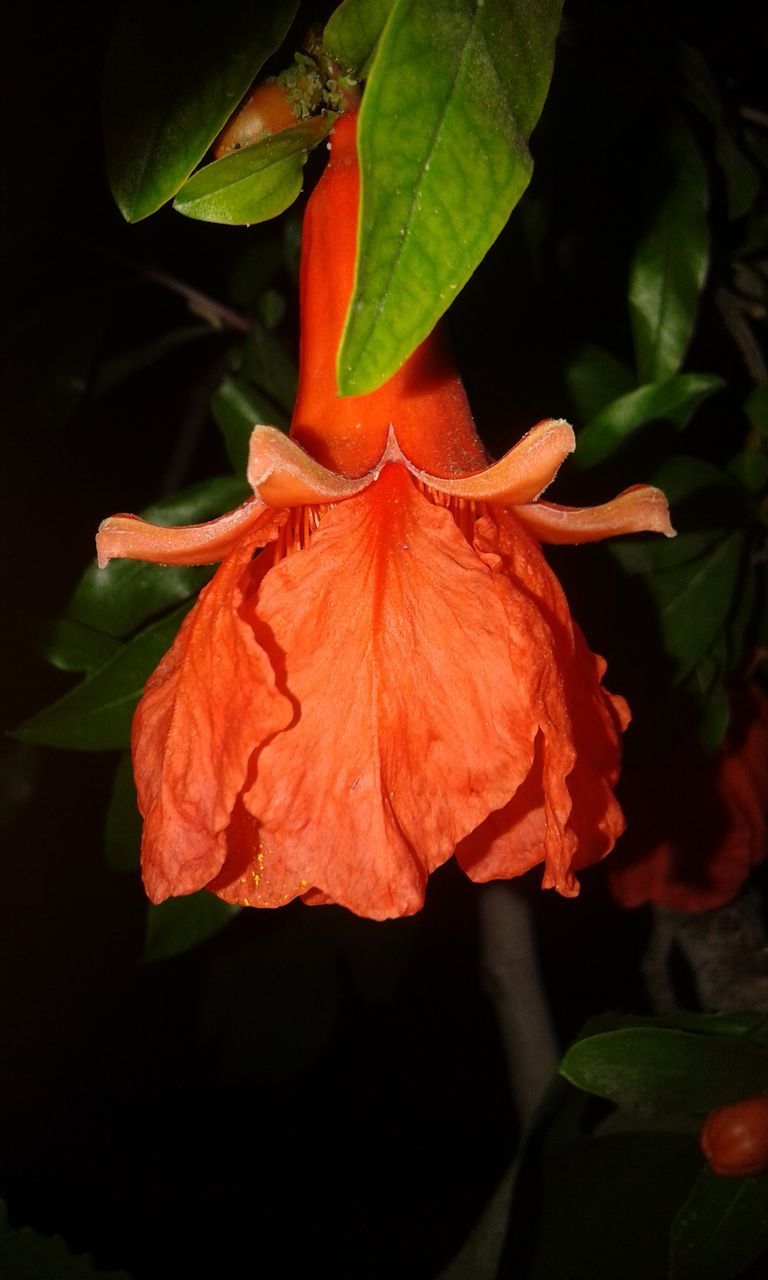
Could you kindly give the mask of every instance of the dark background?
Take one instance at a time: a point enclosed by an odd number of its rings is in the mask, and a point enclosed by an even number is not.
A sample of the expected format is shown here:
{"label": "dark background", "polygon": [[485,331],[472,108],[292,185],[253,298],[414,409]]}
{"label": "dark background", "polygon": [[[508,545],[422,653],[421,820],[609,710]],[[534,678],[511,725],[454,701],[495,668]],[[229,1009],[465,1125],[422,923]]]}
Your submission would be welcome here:
{"label": "dark background", "polygon": [[[433,876],[424,912],[410,920],[376,925],[332,908],[242,912],[222,934],[182,956],[140,964],[146,907],[137,875],[117,875],[102,861],[102,827],[116,758],[23,748],[7,741],[3,787],[7,807],[0,914],[3,1049],[0,1055],[0,1188],[13,1224],[58,1233],[105,1267],[124,1267],[139,1280],[163,1277],[298,1277],[325,1271],[344,1277],[433,1277],[456,1252],[513,1155],[518,1127],[496,1021],[479,958],[478,890],[449,865]],[[31,5],[12,5],[5,32],[3,312],[3,723],[10,727],[62,692],[71,681],[42,662],[37,640],[46,621],[61,611],[91,551],[98,520],[115,510],[132,510],[227,465],[204,405],[225,357],[227,334],[176,352],[102,396],[93,395],[95,374],[107,356],[145,344],[188,319],[182,300],[148,282],[140,268],[157,267],[224,302],[236,257],[270,230],[225,229],[189,222],[168,209],[134,228],[123,224],[104,177],[99,120],[100,74],[115,7],[87,1],[41,13]],[[600,3],[568,2],[551,96],[533,142],[537,173],[523,205],[455,306],[449,325],[481,431],[493,451],[507,447],[538,418],[570,413],[561,370],[580,343],[600,341],[625,358],[631,348],[625,301],[626,263],[646,210],[646,184],[675,91],[672,50],[679,35],[702,49],[721,83],[746,103],[764,98],[764,53],[745,6],[733,3],[708,18],[699,4]],[[644,911],[625,916],[610,906],[599,870],[574,903],[538,893],[538,872],[529,877],[547,993],[563,1045],[588,1015],[608,1008],[646,1009],[638,968],[649,923]],[[611,687],[636,697],[650,681],[620,610],[600,586],[601,550],[556,557],[591,645],[610,656]],[[738,358],[711,317],[698,331],[693,367],[713,367],[746,388]],[[714,460],[729,447],[705,413],[700,429]],[[284,328],[285,343],[295,343],[296,315],[288,276],[280,283],[292,303]],[[588,481],[565,480],[568,502],[590,497]],[[616,474],[610,492],[645,476]],[[303,6],[299,28],[324,12]]]}

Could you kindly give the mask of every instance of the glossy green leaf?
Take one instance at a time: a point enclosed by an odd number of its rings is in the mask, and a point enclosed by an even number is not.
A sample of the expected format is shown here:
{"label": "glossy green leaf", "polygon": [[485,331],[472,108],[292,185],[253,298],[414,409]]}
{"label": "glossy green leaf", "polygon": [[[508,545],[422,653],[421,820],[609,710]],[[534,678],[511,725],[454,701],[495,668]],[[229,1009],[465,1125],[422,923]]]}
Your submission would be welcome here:
{"label": "glossy green leaf", "polygon": [[643,384],[657,382],[677,372],[683,362],[696,322],[699,297],[707,272],[709,257],[709,232],[707,220],[708,190],[706,170],[693,135],[679,122],[670,136],[667,157],[668,181],[651,223],[638,246],[630,269],[629,304],[638,373]]}
{"label": "glossy green leaf", "polygon": [[249,225],[275,217],[289,207],[301,191],[304,165],[309,148],[316,145],[327,136],[334,118],[329,112],[325,117],[316,117],[229,154],[198,170],[183,186],[174,200],[173,207],[186,216],[200,220],[235,225]]}
{"label": "glossy green leaf", "polygon": [[185,605],[144,630],[124,645],[105,666],[76,686],[57,701],[28,720],[14,731],[14,736],[22,741],[43,745],[84,750],[124,749],[128,746],[132,716],[147,679],[170,646],[188,609]]}
{"label": "glossy green leaf", "polygon": [[82,1253],[73,1253],[62,1237],[43,1234],[29,1227],[13,1228],[8,1222],[6,1205],[0,1200],[0,1275],[6,1280],[131,1280],[130,1276],[122,1270],[104,1270],[97,1266],[89,1255]]}
{"label": "glossy green leaf", "polygon": [[218,933],[238,913],[239,908],[223,901],[213,894],[203,891],[186,897],[168,899],[158,906],[150,906],[148,910],[144,952],[143,957],[144,961],[155,961],[182,953]]}
{"label": "glossy green leaf", "polygon": [[578,433],[575,462],[582,467],[594,465],[608,457],[639,429],[653,422],[669,422],[680,428],[684,427],[701,403],[724,386],[723,379],[715,375],[689,373],[676,375],[665,380],[644,385],[623,395],[603,408],[593,420]]}
{"label": "glossy green leaf", "polygon": [[703,1169],[688,1199],[678,1214],[672,1227],[670,1280],[732,1280],[768,1249],[768,1175],[746,1178],[724,1177]]}
{"label": "glossy green leaf", "polygon": [[[147,619],[193,596],[211,576],[212,567],[169,567],[128,560],[115,560],[101,571],[94,562],[84,573],[67,607],[67,614],[70,619],[113,636],[122,637],[128,635]],[[164,525],[189,524],[207,520],[234,508],[250,496],[250,490],[240,478],[225,476],[205,481],[148,507],[142,514],[148,520]]]}
{"label": "glossy green leaf", "polygon": [[608,404],[624,396],[635,388],[635,379],[627,367],[604,349],[589,345],[580,349],[567,366],[564,375],[567,388],[575,409],[577,424],[589,422]]}
{"label": "glossy green leaf", "polygon": [[396,0],[374,56],[361,110],[358,140],[362,179],[359,256],[356,281],[339,358],[339,388],[346,395],[371,391],[391,376],[433,327],[493,243],[528,183],[533,168],[527,142],[542,109],[551,76],[561,0],[541,0],[535,7],[527,0]]}
{"label": "glossy green leaf", "polygon": [[196,164],[201,160],[268,57],[282,44],[295,15],[298,0],[270,0],[269,4],[255,5],[236,0],[224,9],[216,0],[200,0],[183,8],[142,0],[124,6],[115,34],[105,76],[104,108],[108,171],[114,197],[124,216],[131,222],[147,217],[175,195]]}
{"label": "glossy green leaf", "polygon": [[731,608],[745,549],[745,535],[736,530],[699,557],[675,568],[649,575],[645,584],[654,597],[662,640],[667,653],[674,663],[676,679],[681,679],[708,650]]}
{"label": "glossy green leaf", "polygon": [[107,864],[115,871],[133,871],[138,868],[142,825],[137,803],[130,752],[126,751],[120,759],[115,775],[106,815],[104,833],[104,851]]}
{"label": "glossy green leaf", "polygon": [[355,73],[363,72],[388,19],[395,0],[344,0],[331,16],[324,30],[323,41],[324,49],[348,71]]}
{"label": "glossy green leaf", "polygon": [[275,413],[274,405],[241,379],[226,378],[213,394],[211,401],[211,411],[222,433],[226,449],[235,473],[245,477],[251,433],[255,424],[283,425],[274,421]]}
{"label": "glossy green leaf", "polygon": [[118,639],[104,632],[66,618],[61,618],[54,621],[48,629],[42,648],[43,655],[54,666],[62,670],[89,674],[97,670],[113,657],[123,647]]}
{"label": "glossy green leaf", "polygon": [[580,1040],[570,1047],[562,1061],[559,1071],[574,1085],[629,1109],[641,1112],[676,1112],[700,1114],[768,1088],[768,1051],[742,1038],[700,1035],[679,1030],[646,1027],[626,1029],[603,1033]]}

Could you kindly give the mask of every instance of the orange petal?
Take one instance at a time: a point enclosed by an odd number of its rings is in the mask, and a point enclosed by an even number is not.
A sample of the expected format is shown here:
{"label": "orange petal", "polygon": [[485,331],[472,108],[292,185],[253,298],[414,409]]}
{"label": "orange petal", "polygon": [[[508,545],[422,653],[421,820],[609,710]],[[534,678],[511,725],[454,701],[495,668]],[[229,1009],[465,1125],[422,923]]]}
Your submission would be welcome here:
{"label": "orange petal", "polygon": [[572,620],[562,589],[543,558],[540,548],[511,514],[502,513],[477,521],[476,542],[479,551],[537,604],[548,625],[547,644],[548,661],[558,677],[548,696],[549,717],[542,722],[534,768],[523,786],[501,810],[493,814],[457,848],[457,861],[472,879],[483,881],[517,875],[539,862],[545,863],[543,885],[570,897],[579,891],[574,871],[608,854],[623,828],[623,817],[612,790],[618,774],[621,732],[630,718],[624,701],[603,689],[600,683],[606,664],[590,651]]}
{"label": "orange petal", "polygon": [[629,488],[607,503],[589,508],[572,508],[544,502],[537,502],[515,508],[515,514],[539,541],[555,544],[573,544],[591,542],[617,535],[647,531],[661,533],[668,537],[677,536],[670,522],[667,499],[659,489],[646,485],[637,485]]}
{"label": "orange petal", "polygon": [[264,530],[263,541],[251,545],[263,545],[275,536],[274,526],[275,512],[268,509],[257,497],[247,501],[233,511],[208,522],[188,526],[170,527],[152,524],[134,515],[122,514],[107,518],[100,525],[96,540],[99,567],[104,568],[111,559],[125,558],[169,565],[199,565],[223,560],[233,547],[261,523]]}
{"label": "orange petal", "polygon": [[441,492],[454,497],[503,505],[511,505],[531,502],[551,483],[564,459],[575,449],[575,439],[572,427],[563,420],[550,419],[538,423],[499,461],[474,474],[457,478],[439,478],[409,467],[413,474],[424,483]]}
{"label": "orange petal", "polygon": [[296,721],[266,744],[254,762],[254,779],[243,799],[257,822],[261,855],[243,872],[233,853],[231,884],[226,890],[227,866],[215,890],[268,906],[298,894],[322,894],[359,914],[379,919],[409,914],[421,907],[427,874],[450,856],[459,840],[511,797],[530,771],[538,725],[550,715],[548,700],[557,681],[544,620],[527,595],[486,566],[461,535],[449,511],[425,499],[403,466],[390,464],[364,493],[329,510],[307,548],[282,560],[267,574],[253,603],[253,625],[297,707]]}
{"label": "orange petal", "polygon": [[252,552],[264,535],[260,533],[240,543],[221,566],[186,619],[176,641],[148,683],[134,719],[132,745],[139,804],[145,820],[142,847],[143,874],[148,896],[156,903],[173,894],[188,894],[207,884],[218,871],[226,855],[226,832],[237,796],[245,781],[251,753],[270,735],[288,724],[294,712],[289,701],[277,690],[271,662],[238,612],[251,571]]}

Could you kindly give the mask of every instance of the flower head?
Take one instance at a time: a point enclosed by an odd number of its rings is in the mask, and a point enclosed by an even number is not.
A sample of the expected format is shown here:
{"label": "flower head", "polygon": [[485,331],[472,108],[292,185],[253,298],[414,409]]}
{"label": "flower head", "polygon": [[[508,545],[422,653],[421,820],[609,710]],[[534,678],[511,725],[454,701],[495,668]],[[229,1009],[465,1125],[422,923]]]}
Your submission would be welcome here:
{"label": "flower head", "polygon": [[688,739],[646,767],[629,770],[622,780],[623,799],[630,825],[608,873],[609,887],[619,904],[628,908],[651,902],[682,911],[699,912],[725,905],[739,893],[752,866],[765,858],[768,850],[768,699],[757,683],[748,683],[731,697],[731,720],[724,742],[714,755],[707,757],[697,743]]}
{"label": "flower head", "polygon": [[253,428],[248,473],[255,497],[222,519],[184,529],[158,528],[131,516],[112,516],[98,531],[99,559],[124,556],[173,564],[223,561],[145,690],[134,721],[133,758],[144,827],[142,874],[153,901],[207,887],[230,902],[272,907],[299,897],[310,903],[336,902],[375,919],[408,915],[422,906],[427,875],[453,855],[475,881],[514,876],[543,862],[544,884],[572,896],[578,889],[574,871],[606,855],[623,827],[614,792],[627,704],[601,687],[604,662],[587,649],[539,542],[581,542],[645,528],[671,534],[664,495],[644,485],[630,489],[602,507],[574,510],[539,500],[574,444],[572,429],[560,419],[541,422],[498,463],[487,464],[462,385],[435,333],[382,388],[367,395],[338,398],[335,362],[354,271],[359,183],[353,114],[335,126],[331,159],[306,208],[302,246],[300,379],[289,439],[270,426]]}

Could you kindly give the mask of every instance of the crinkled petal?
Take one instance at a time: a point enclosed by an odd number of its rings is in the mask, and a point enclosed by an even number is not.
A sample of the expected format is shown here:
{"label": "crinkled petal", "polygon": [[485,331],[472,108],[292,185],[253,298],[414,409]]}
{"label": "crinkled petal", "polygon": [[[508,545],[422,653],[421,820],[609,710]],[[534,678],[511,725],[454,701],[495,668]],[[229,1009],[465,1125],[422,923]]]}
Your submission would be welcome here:
{"label": "crinkled petal", "polygon": [[511,515],[502,513],[494,520],[478,520],[476,546],[520,590],[529,593],[546,622],[548,658],[559,677],[549,696],[549,718],[541,727],[535,766],[526,782],[504,808],[493,814],[457,848],[457,860],[469,876],[478,882],[517,875],[540,862],[545,863],[543,885],[570,897],[579,891],[574,871],[608,854],[623,828],[623,817],[613,791],[619,768],[620,736],[630,717],[624,700],[603,689],[600,682],[605,669],[604,661],[591,653],[572,619],[562,590],[534,541]]}
{"label": "crinkled petal", "polygon": [[637,485],[629,488],[607,503],[588,508],[576,508],[561,506],[543,501],[516,507],[515,515],[539,541],[555,544],[572,544],[592,542],[623,534],[642,532],[656,532],[674,538],[675,532],[670,522],[667,499],[661,490],[647,485]]}
{"label": "crinkled petal", "polygon": [[[150,523],[135,515],[121,514],[109,517],[101,523],[96,540],[99,567],[104,568],[111,559],[125,558],[169,565],[201,565],[223,560],[235,546],[260,526],[271,531],[274,514],[257,497],[247,501],[233,511],[208,522],[186,526],[161,526]],[[262,542],[267,542],[273,535],[268,531]]]}
{"label": "crinkled petal", "polygon": [[132,746],[139,805],[145,819],[142,847],[143,876],[149,898],[158,903],[170,895],[191,893],[207,884],[217,873],[226,855],[227,829],[237,797],[244,784],[251,755],[269,736],[289,724],[294,711],[288,699],[277,690],[273,665],[238,612],[250,571],[254,548],[265,539],[265,529],[238,545],[224,562],[184,622],[176,641],[149,681],[134,718]]}
{"label": "crinkled petal", "polygon": [[[253,626],[296,710],[291,726],[266,744],[252,763],[253,782],[243,797],[254,822],[250,837],[230,843],[230,857],[215,888],[236,900],[269,906],[298,894],[323,895],[364,916],[384,918],[409,914],[421,907],[427,874],[450,856],[459,841],[515,793],[530,771],[539,724],[548,718],[554,673],[542,615],[528,595],[484,563],[461,535],[450,512],[427,501],[403,467],[390,464],[364,493],[326,512],[308,548],[284,559],[267,574],[253,603]],[[259,858],[246,857],[258,829]]]}

